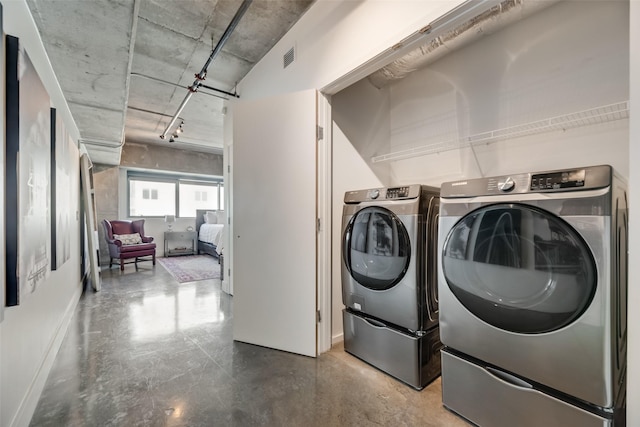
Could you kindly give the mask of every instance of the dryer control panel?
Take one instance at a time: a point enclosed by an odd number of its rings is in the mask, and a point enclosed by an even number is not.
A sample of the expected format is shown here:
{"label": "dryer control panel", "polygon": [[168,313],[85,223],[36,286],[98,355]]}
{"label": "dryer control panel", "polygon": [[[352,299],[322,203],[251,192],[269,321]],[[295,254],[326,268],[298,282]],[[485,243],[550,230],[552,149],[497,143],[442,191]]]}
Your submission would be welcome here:
{"label": "dryer control panel", "polygon": [[604,165],[581,168],[509,175],[474,179],[443,183],[441,189],[441,197],[457,198],[490,195],[499,195],[548,192],[574,191],[601,188],[611,185],[613,172],[611,166]]}
{"label": "dryer control panel", "polygon": [[409,195],[409,188],[411,187],[406,186],[405,187],[389,188],[386,192],[386,199],[392,199],[407,198]]}
{"label": "dryer control panel", "polygon": [[532,174],[530,188],[532,191],[539,190],[558,189],[582,187],[585,185],[585,178],[586,172],[584,168],[575,170],[538,174]]}

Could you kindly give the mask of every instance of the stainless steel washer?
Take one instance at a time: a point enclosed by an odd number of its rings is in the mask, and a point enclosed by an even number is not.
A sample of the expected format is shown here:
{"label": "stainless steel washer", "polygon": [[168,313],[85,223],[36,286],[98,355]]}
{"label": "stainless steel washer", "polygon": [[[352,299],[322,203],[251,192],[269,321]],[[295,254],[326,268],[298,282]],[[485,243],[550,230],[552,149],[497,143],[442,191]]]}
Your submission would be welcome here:
{"label": "stainless steel washer", "polygon": [[441,191],[439,250],[440,331],[443,344],[443,404],[478,425],[504,426],[519,425],[567,425],[594,426],[610,425],[623,416],[625,403],[627,252],[627,206],[626,187],[609,166],[590,167],[467,180],[443,184]]}
{"label": "stainless steel washer", "polygon": [[391,188],[383,188],[346,192],[343,213],[343,234],[342,269],[343,301],[346,307],[343,313],[345,350],[417,389],[421,389],[440,375],[440,344],[439,336],[436,262],[437,222],[439,196],[438,189],[419,185]]}
{"label": "stainless steel washer", "polygon": [[439,189],[418,185],[374,189],[346,192],[344,201],[342,233],[343,237],[342,264],[343,303],[353,312],[359,312],[414,332],[424,330],[436,324],[438,307],[436,277],[437,216],[439,209]]}

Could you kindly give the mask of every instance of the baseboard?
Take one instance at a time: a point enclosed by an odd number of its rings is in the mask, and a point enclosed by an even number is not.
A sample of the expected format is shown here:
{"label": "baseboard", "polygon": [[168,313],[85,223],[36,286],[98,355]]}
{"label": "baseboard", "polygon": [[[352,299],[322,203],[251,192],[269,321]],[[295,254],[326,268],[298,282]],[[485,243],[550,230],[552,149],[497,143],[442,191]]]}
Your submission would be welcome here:
{"label": "baseboard", "polygon": [[19,409],[18,410],[11,426],[14,427],[25,427],[29,426],[34,413],[52,367],[73,316],[83,290],[83,286],[78,286],[65,311],[64,316],[51,341],[49,347],[40,367]]}
{"label": "baseboard", "polygon": [[340,334],[332,336],[332,346],[336,344],[340,343],[344,341],[344,333],[340,333]]}

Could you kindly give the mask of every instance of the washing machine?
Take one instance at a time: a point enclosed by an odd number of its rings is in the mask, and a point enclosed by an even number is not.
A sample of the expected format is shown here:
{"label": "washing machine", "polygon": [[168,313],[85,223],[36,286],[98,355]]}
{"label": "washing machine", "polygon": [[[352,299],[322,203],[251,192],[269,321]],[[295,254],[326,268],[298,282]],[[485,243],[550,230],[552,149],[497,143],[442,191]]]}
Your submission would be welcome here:
{"label": "washing machine", "polygon": [[442,383],[443,405],[480,426],[602,426],[623,424],[626,394],[627,252],[628,219],[626,186],[608,165],[570,169],[518,174],[445,183],[441,189],[438,248],[438,274],[440,305],[440,334],[444,348],[442,354]]}
{"label": "washing machine", "polygon": [[423,387],[440,374],[438,321],[437,273],[436,268],[437,230],[439,207],[439,192],[437,188],[419,185],[410,185],[391,188],[380,188],[346,192],[344,200],[342,234],[342,292],[345,309],[343,313],[345,340],[345,350],[418,389]]}

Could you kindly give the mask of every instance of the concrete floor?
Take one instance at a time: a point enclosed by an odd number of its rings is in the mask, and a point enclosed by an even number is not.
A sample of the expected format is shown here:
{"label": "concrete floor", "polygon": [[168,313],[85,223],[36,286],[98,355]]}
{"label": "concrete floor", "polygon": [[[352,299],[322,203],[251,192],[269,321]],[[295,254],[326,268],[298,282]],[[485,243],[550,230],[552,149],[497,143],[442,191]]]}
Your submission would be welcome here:
{"label": "concrete floor", "polygon": [[232,341],[232,298],[220,291],[220,281],[214,280],[178,284],[162,266],[144,262],[137,269],[129,264],[121,274],[117,267],[102,272],[102,291],[87,290],[81,299],[48,379],[31,423],[34,426],[239,426],[469,426],[464,420],[442,407],[440,378],[419,393],[347,353],[340,344],[316,359]]}

